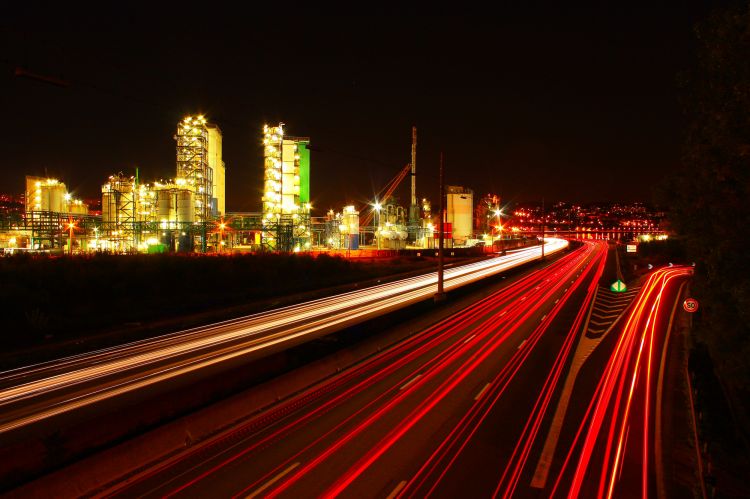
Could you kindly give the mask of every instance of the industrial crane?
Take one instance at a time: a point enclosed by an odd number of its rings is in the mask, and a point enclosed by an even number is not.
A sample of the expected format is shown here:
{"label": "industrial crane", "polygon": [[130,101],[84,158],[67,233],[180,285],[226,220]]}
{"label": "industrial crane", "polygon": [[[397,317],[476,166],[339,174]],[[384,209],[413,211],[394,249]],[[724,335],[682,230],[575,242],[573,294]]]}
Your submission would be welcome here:
{"label": "industrial crane", "polygon": [[[378,194],[376,197],[380,203],[385,204],[395,190],[409,173],[412,167],[411,163],[404,166],[398,173]],[[369,226],[372,222],[375,210],[373,208],[360,222],[360,226]]]}

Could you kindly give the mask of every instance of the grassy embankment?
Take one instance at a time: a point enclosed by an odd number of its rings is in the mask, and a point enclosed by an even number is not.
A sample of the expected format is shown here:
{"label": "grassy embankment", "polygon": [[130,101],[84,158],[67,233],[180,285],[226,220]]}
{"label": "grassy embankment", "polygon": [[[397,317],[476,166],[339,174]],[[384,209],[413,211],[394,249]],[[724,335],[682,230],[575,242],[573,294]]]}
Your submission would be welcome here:
{"label": "grassy embankment", "polygon": [[[260,254],[231,256],[151,255],[117,256],[100,255],[84,257],[43,258],[23,256],[0,259],[0,299],[3,322],[2,334],[5,351],[49,342],[81,338],[106,330],[138,327],[148,322],[198,314],[205,311],[227,309],[258,302],[260,310],[268,307],[265,300],[432,267],[435,263],[428,259],[403,257],[379,262],[361,262],[323,255],[316,257],[304,255]],[[257,311],[251,308],[241,312]]]}

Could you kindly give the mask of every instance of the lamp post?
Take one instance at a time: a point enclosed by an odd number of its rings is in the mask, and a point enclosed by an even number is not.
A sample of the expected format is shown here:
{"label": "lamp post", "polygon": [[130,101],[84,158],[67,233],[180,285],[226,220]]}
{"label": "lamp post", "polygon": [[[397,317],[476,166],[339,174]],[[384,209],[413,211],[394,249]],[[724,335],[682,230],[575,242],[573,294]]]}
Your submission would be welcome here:
{"label": "lamp post", "polygon": [[383,206],[377,200],[374,204],[374,209],[376,213],[376,219],[375,236],[377,240],[377,249],[380,250],[380,238],[379,234],[380,226],[380,212]]}
{"label": "lamp post", "polygon": [[504,243],[502,229],[502,220],[501,218],[502,214],[502,210],[503,209],[499,208],[495,210],[495,214],[497,218],[498,223],[497,227],[499,231],[500,239],[500,254],[503,255],[505,254]]}
{"label": "lamp post", "polygon": [[76,228],[75,222],[71,219],[70,218],[68,224],[69,236],[69,240],[68,244],[69,248],[69,255],[72,255],[73,237],[75,228]]}
{"label": "lamp post", "polygon": [[444,291],[444,243],[445,217],[444,208],[445,198],[444,179],[443,156],[443,152],[440,153],[439,176],[439,187],[440,197],[439,210],[440,218],[439,227],[438,276],[437,291],[433,298],[436,303],[444,302],[446,298]]}
{"label": "lamp post", "polygon": [[226,225],[222,217],[222,219],[219,225],[220,235],[219,248],[219,252],[222,252],[222,247],[224,243],[224,232]]}

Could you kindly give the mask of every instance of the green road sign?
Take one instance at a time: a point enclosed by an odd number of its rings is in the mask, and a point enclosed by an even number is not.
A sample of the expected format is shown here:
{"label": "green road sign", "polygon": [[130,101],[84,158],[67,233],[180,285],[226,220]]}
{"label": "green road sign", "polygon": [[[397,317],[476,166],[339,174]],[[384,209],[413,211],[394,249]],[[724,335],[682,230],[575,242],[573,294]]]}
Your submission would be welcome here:
{"label": "green road sign", "polygon": [[625,292],[627,289],[626,284],[619,279],[610,286],[610,290],[614,292]]}

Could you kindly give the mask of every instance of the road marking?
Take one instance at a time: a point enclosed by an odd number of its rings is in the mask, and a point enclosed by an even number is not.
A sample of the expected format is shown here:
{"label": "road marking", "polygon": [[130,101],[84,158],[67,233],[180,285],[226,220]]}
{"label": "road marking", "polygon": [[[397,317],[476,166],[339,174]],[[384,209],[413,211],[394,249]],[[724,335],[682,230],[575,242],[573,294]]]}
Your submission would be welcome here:
{"label": "road marking", "polygon": [[392,499],[396,497],[400,491],[404,488],[408,481],[404,480],[399,483],[387,497],[387,499]]}
{"label": "road marking", "polygon": [[246,497],[246,499],[251,499],[261,494],[265,490],[271,486],[290,472],[298,466],[300,465],[300,462],[296,462],[277,475],[254,492]]}
{"label": "road marking", "polygon": [[524,339],[519,345],[517,348],[517,349],[521,349],[522,346],[526,343],[527,339]]}
{"label": "road marking", "polygon": [[664,482],[664,464],[662,452],[662,413],[664,374],[669,344],[673,323],[679,299],[683,294],[687,282],[683,282],[677,293],[677,298],[674,303],[671,313],[667,328],[666,336],[664,340],[657,381],[657,386],[655,410],[655,425],[654,438],[655,470],[657,489],[657,498],[660,499],[666,497]]}
{"label": "road marking", "polygon": [[545,318],[546,320],[547,315],[546,314],[542,317],[541,322],[544,322]]}
{"label": "road marking", "polygon": [[581,352],[591,345],[596,346],[600,340],[587,340],[584,333],[589,329],[589,323],[598,294],[599,287],[594,292],[586,320],[583,326],[584,335],[579,340],[573,355],[573,361],[564,383],[544,444],[543,448],[535,469],[530,486],[537,489],[544,489],[562,428],[565,416],[572,394],[575,381],[581,366],[593,349],[582,354]]}
{"label": "road marking", "polygon": [[506,314],[507,312],[507,310],[505,310],[499,315],[500,317]]}
{"label": "road marking", "polygon": [[490,386],[492,384],[488,382],[482,389],[474,398],[475,401],[479,399],[487,390]]}
{"label": "road marking", "polygon": [[564,291],[565,292],[569,289],[567,288],[565,288]]}
{"label": "road marking", "polygon": [[521,301],[523,301],[528,297],[525,296],[521,298]]}
{"label": "road marking", "polygon": [[419,374],[417,375],[409,381],[400,387],[400,390],[403,390],[409,386],[417,380],[423,375]]}
{"label": "road marking", "polygon": [[554,304],[556,304],[560,301],[559,300],[560,299],[555,300]]}
{"label": "road marking", "polygon": [[476,334],[474,334],[468,338],[464,341],[464,344],[468,343],[468,342],[476,336]]}

